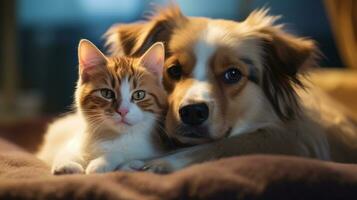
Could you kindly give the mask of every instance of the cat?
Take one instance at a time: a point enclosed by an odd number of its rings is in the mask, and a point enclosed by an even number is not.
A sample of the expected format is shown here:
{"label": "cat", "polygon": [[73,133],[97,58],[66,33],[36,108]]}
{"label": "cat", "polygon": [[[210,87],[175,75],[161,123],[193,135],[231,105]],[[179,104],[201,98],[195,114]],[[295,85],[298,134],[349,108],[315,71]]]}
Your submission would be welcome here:
{"label": "cat", "polygon": [[75,93],[75,111],[57,120],[50,125],[45,135],[44,143],[37,156],[52,166],[51,173],[56,174],[66,174],[83,173],[87,174],[113,171],[122,163],[135,159],[151,158],[159,155],[164,150],[160,144],[160,137],[159,132],[163,130],[160,125],[167,108],[167,97],[162,85],[162,78],[165,53],[163,43],[154,43],[140,58],[120,57],[107,57],[90,41],[84,39],[79,42],[78,50],[79,66],[79,77]]}

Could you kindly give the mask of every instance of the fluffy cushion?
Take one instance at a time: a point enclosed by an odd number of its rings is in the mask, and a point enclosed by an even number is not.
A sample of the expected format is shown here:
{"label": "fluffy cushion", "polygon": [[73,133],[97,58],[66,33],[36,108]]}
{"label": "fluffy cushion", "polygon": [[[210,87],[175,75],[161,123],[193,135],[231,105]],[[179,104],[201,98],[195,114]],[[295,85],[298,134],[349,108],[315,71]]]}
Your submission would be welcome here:
{"label": "fluffy cushion", "polygon": [[142,172],[138,173],[118,172],[94,175],[74,175],[54,176],[50,174],[48,166],[29,153],[3,140],[0,140],[0,199],[113,199],[136,199],[140,200],[149,199],[272,199],[352,199],[357,196],[357,166],[290,157],[276,156],[265,156],[261,155],[234,157],[192,166],[184,170],[168,175],[158,175]]}

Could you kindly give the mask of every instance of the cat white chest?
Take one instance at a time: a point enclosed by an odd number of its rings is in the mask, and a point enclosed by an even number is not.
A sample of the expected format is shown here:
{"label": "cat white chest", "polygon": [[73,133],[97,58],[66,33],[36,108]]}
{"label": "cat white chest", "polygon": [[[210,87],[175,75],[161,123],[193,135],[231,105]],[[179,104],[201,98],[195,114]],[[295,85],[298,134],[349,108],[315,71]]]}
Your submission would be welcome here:
{"label": "cat white chest", "polygon": [[118,137],[114,139],[109,141],[101,142],[99,146],[100,146],[101,150],[105,152],[105,154],[109,154],[116,159],[124,161],[136,159],[141,159],[151,157],[156,155],[157,153],[154,146],[152,138],[152,133],[155,123],[154,119],[145,119],[145,121],[134,126],[129,128],[127,132],[123,133]]}

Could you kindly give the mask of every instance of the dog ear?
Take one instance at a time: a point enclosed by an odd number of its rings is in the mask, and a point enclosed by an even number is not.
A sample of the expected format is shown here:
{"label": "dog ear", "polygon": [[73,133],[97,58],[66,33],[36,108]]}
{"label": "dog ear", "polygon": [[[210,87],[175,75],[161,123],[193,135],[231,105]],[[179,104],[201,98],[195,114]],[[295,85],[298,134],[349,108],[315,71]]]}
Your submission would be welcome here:
{"label": "dog ear", "polygon": [[262,83],[265,94],[268,98],[278,116],[283,120],[288,120],[294,118],[298,115],[299,111],[298,97],[295,91],[295,87],[304,87],[301,81],[300,81],[298,72],[303,68],[315,65],[316,49],[314,42],[310,40],[299,38],[283,32],[276,31],[265,33],[270,35],[270,39],[266,40],[263,40],[264,55],[263,55],[266,65],[264,68]]}
{"label": "dog ear", "polygon": [[128,55],[138,57],[142,55],[147,50],[156,42],[163,42],[165,45],[169,40],[173,30],[178,26],[185,22],[187,19],[181,12],[177,5],[172,4],[165,8],[159,8],[154,12],[158,14],[152,16],[147,20],[142,22],[129,24],[123,24],[115,25],[108,30],[104,36],[106,41],[106,45],[112,55]]}
{"label": "dog ear", "polygon": [[263,39],[264,56],[270,67],[275,69],[289,76],[296,76],[299,71],[304,68],[314,66],[318,52],[315,42],[309,39],[301,38],[292,35],[275,28],[269,29],[268,28],[260,31],[265,35],[268,36]]}
{"label": "dog ear", "polygon": [[303,87],[303,85],[299,78],[299,71],[304,68],[314,66],[316,65],[316,59],[319,52],[314,42],[310,39],[300,38],[288,33],[284,32],[281,25],[274,25],[274,23],[279,17],[267,15],[268,10],[259,10],[254,12],[247,18],[246,23],[255,29],[254,31],[262,42],[263,51],[263,62],[265,65],[263,69],[262,86],[265,94],[272,105],[277,115],[284,121],[295,118],[299,113],[298,97],[295,91],[295,87]]}

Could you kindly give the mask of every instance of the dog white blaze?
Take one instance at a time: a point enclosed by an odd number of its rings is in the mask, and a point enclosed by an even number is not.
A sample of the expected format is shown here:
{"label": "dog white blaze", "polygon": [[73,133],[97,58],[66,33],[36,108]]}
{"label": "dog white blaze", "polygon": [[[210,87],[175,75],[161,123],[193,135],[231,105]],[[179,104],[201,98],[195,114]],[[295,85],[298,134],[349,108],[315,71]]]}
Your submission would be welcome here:
{"label": "dog white blaze", "polygon": [[210,67],[209,66],[209,62],[212,56],[216,50],[217,44],[220,40],[225,34],[223,29],[213,24],[208,24],[206,29],[202,32],[200,38],[197,42],[194,47],[194,51],[196,59],[196,63],[193,69],[192,75],[195,81],[188,89],[184,98],[182,104],[187,104],[191,102],[208,102],[212,101],[211,88],[211,83],[208,82],[208,75]]}

